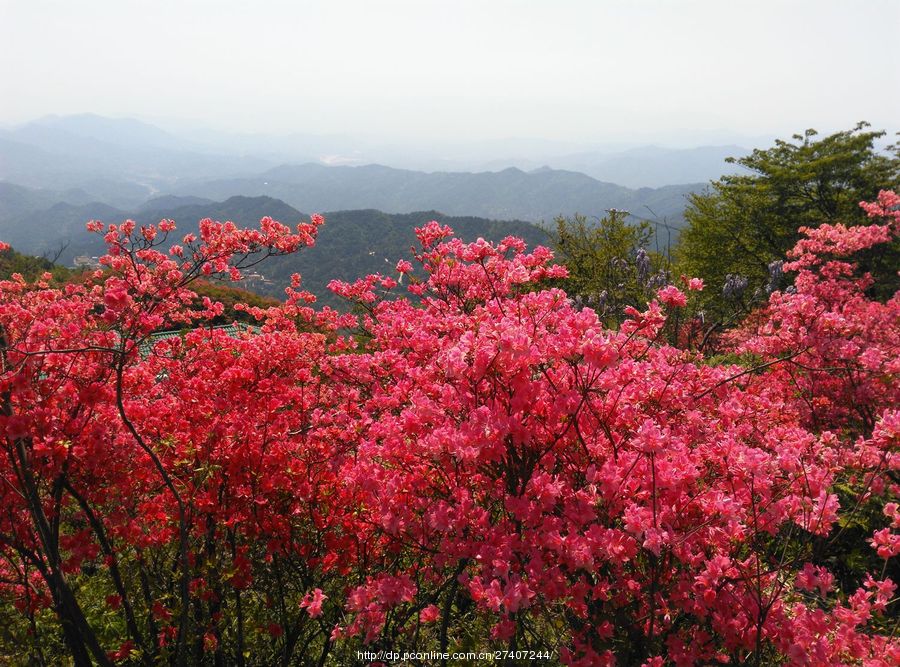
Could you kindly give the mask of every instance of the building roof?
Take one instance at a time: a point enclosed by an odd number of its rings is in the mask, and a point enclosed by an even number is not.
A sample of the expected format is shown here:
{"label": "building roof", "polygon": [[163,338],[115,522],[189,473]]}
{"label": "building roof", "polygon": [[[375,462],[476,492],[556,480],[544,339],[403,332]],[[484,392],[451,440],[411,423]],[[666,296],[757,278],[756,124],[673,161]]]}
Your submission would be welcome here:
{"label": "building roof", "polygon": [[[155,332],[146,340],[140,346],[140,352],[142,357],[146,358],[151,354],[155,345],[162,340],[178,337],[182,337],[191,330],[189,329],[182,329],[178,330],[172,330]],[[210,327],[203,327],[225,333],[228,337],[238,338],[244,333],[258,333],[262,330],[257,326],[251,325],[244,323],[236,322],[231,324],[217,325]]]}

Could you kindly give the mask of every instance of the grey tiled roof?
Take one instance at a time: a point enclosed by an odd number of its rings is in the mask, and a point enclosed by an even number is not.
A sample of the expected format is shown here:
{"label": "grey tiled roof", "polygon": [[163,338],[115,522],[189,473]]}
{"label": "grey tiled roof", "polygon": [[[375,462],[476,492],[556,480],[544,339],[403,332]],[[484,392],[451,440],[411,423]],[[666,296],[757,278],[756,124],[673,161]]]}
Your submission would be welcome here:
{"label": "grey tiled roof", "polygon": [[[141,356],[145,358],[151,354],[156,343],[163,340],[183,336],[191,329],[182,329],[157,332],[153,333],[148,339],[141,344],[140,348]],[[225,325],[218,325],[211,327],[214,330],[223,332],[228,336],[235,338],[246,332],[257,333],[261,331],[259,327],[242,323],[234,323]]]}

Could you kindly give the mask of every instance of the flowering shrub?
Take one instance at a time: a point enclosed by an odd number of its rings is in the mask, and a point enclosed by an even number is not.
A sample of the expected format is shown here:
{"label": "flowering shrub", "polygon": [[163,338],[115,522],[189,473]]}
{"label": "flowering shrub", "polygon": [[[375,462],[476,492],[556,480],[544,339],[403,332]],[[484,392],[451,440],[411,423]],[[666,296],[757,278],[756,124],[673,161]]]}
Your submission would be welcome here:
{"label": "flowering shrub", "polygon": [[[68,655],[82,663],[270,664],[354,662],[357,649],[547,651],[565,664],[897,664],[900,645],[884,627],[896,617],[895,584],[883,574],[900,550],[896,496],[898,300],[868,301],[865,277],[855,279],[848,255],[897,234],[897,223],[809,231],[784,269],[797,272],[795,293],[772,293],[768,308],[734,335],[734,351],[754,360],[754,367],[707,364],[700,354],[661,342],[667,319],[688,303],[684,291],[668,285],[642,310],[630,307],[619,330],[606,330],[596,313],[540,283],[566,275],[545,247],[527,251],[520,239],[465,244],[435,221],[418,230],[417,265],[401,260],[397,277],[377,275],[331,289],[361,305],[360,317],[315,309],[297,276],[282,305],[244,308],[259,328],[236,337],[202,326],[146,347],[153,331],[197,320],[191,281],[213,273],[232,277],[265,254],[292,252],[312,243],[320,218],[293,231],[268,219],[253,232],[204,220],[199,235],[163,253],[172,222],[141,230],[90,223],[111,244],[105,267],[82,284],[59,287],[16,279],[0,284],[3,345],[0,486],[0,594],[19,619],[7,630],[22,658]],[[857,544],[877,566],[847,576],[831,567],[857,511],[874,503],[880,508],[878,524]],[[889,192],[869,212],[877,219],[895,217]],[[206,298],[201,312],[209,322],[222,306]],[[703,289],[701,280],[684,279],[689,291]]]}
{"label": "flowering shrub", "polygon": [[882,220],[883,224],[849,227],[826,224],[814,229],[801,228],[804,236],[789,253],[790,262],[783,265],[786,271],[796,272],[793,288],[785,292],[774,292],[765,308],[732,335],[735,351],[754,354],[765,360],[791,355],[789,362],[772,369],[770,375],[801,393],[805,409],[804,422],[812,428],[850,429],[853,434],[870,436],[884,411],[898,406],[900,396],[898,343],[900,336],[900,293],[883,303],[867,298],[866,293],[873,280],[870,274],[859,275],[853,257],[859,253],[890,242],[900,236],[900,198],[892,192],[882,192],[876,202],[861,205],[871,218]]}

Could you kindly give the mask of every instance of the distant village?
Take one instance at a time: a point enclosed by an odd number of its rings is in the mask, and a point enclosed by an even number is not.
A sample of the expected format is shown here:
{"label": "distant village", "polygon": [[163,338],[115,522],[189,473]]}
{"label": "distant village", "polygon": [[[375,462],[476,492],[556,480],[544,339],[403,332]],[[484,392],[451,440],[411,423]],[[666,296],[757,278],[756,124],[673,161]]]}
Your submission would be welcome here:
{"label": "distant village", "polygon": [[73,268],[83,270],[100,268],[99,257],[95,256],[91,257],[91,256],[82,255],[74,257]]}

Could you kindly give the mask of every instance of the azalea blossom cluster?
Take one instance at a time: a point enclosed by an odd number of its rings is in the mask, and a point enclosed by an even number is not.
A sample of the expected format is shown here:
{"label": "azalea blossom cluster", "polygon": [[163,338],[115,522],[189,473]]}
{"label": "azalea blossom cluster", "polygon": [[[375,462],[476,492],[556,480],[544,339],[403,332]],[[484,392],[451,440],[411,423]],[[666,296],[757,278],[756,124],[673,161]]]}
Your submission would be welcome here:
{"label": "azalea blossom cluster", "polygon": [[[735,354],[752,360],[749,365],[717,364],[662,341],[665,324],[704,284],[695,278],[662,288],[644,309],[630,308],[620,329],[606,329],[596,313],[541,283],[567,274],[545,247],[528,250],[519,238],[465,243],[435,221],[417,231],[420,249],[391,274],[330,286],[361,307],[359,317],[316,308],[296,276],[283,305],[245,309],[258,326],[236,337],[204,325],[146,347],[153,330],[197,319],[190,281],[209,273],[230,276],[265,254],[292,252],[312,243],[321,218],[293,230],[267,219],[257,231],[204,220],[199,236],[162,251],[174,222],[138,231],[129,223],[108,229],[92,223],[111,245],[104,267],[81,284],[59,286],[16,279],[0,284],[3,346],[0,485],[0,596],[20,614],[20,641],[33,655],[53,644],[79,662],[146,664],[346,663],[359,648],[449,652],[460,646],[549,652],[568,665],[698,665],[702,664],[893,665],[900,661],[900,641],[885,627],[898,616],[893,573],[900,548],[897,476],[900,424],[897,353],[900,297],[881,304],[865,296],[870,277],[856,275],[852,254],[897,236],[892,192],[871,206],[872,227],[810,230],[791,255],[796,291],[779,293],[730,339]],[[832,570],[854,515],[875,508],[879,523],[856,544],[874,565],[858,576]],[[207,300],[200,315],[211,320],[222,306]]]}

